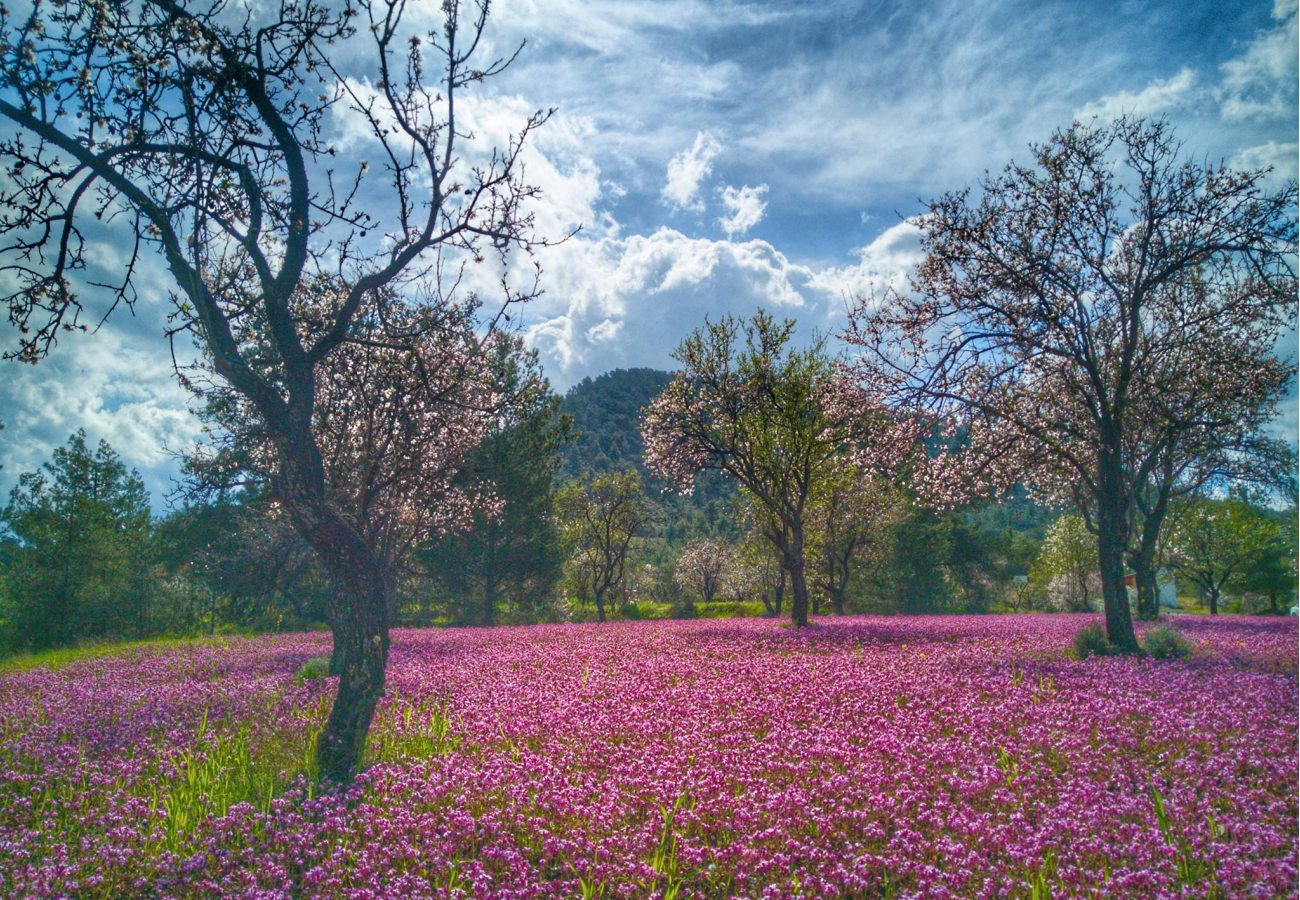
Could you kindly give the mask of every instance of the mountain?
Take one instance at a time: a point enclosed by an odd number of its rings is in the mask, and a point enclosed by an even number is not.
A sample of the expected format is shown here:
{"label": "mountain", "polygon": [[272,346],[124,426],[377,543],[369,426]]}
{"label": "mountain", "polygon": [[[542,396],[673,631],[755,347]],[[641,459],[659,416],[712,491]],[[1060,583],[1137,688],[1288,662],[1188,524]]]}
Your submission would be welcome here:
{"label": "mountain", "polygon": [[587,472],[601,472],[637,468],[648,483],[651,479],[644,467],[643,456],[644,446],[640,432],[641,410],[673,379],[673,373],[649,368],[614,369],[595,378],[586,377],[567,392],[560,411],[572,415],[577,438],[567,446],[561,469],[561,478],[568,479]]}
{"label": "mountain", "polygon": [[698,537],[720,535],[735,538],[737,486],[727,476],[712,471],[698,474],[691,496],[678,496],[662,479],[645,469],[641,433],[641,410],[672,381],[675,373],[647,368],[614,369],[597,377],[584,379],[569,390],[561,405],[561,412],[571,414],[576,438],[567,447],[561,464],[560,477],[563,481],[587,473],[635,469],[641,473],[646,492],[658,509],[658,535],[674,547]]}

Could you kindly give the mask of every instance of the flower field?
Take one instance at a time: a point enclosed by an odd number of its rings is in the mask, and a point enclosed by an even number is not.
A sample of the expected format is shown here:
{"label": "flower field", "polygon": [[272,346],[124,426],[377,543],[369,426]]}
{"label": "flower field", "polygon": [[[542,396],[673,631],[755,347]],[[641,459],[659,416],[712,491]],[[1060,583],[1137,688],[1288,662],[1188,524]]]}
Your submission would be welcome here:
{"label": "flower field", "polygon": [[1179,619],[1195,650],[1190,660],[1069,659],[1064,652],[1087,616],[828,619],[800,632],[767,619],[395,632],[387,695],[367,747],[370,765],[347,792],[319,794],[309,782],[312,741],[330,701],[331,682],[296,678],[305,661],[328,650],[326,635],[283,636],[130,651],[0,676],[0,897],[333,898],[834,898],[1293,897],[1297,890],[1297,631],[1295,621]]}

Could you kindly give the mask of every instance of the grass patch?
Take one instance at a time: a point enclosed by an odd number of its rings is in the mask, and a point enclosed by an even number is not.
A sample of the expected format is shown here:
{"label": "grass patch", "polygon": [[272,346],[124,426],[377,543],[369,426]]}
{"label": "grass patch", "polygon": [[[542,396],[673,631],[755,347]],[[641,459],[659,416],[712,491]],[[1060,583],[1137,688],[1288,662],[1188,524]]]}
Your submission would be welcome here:
{"label": "grass patch", "polygon": [[116,643],[99,643],[69,648],[60,648],[36,652],[19,653],[0,660],[0,674],[30,671],[39,668],[54,670],[79,662],[109,657],[172,651],[183,647],[210,645],[224,646],[228,643],[224,638],[205,636],[198,638],[165,638]]}
{"label": "grass patch", "polygon": [[1148,630],[1144,639],[1145,650],[1151,656],[1157,659],[1184,659],[1191,655],[1192,649],[1191,643],[1175,628],[1169,625],[1159,625]]}
{"label": "grass patch", "polygon": [[305,682],[326,678],[330,675],[330,656],[317,656],[309,659],[301,666],[295,676],[296,683],[301,684]]}
{"label": "grass patch", "polygon": [[1109,641],[1103,627],[1099,624],[1094,623],[1085,627],[1075,634],[1072,642],[1074,656],[1081,660],[1094,656],[1108,656],[1115,655],[1116,651]]}

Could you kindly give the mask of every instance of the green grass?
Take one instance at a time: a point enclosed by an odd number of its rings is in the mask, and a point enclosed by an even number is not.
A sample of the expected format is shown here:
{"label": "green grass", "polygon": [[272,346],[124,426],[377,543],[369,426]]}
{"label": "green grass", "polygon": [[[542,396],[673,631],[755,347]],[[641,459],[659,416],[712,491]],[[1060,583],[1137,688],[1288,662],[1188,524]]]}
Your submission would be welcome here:
{"label": "green grass", "polygon": [[99,643],[76,647],[53,649],[44,651],[19,653],[0,660],[0,673],[24,672],[39,668],[58,669],[81,661],[128,654],[165,652],[187,646],[204,645],[224,646],[227,642],[224,638],[203,636],[198,638],[169,638],[113,643]]}

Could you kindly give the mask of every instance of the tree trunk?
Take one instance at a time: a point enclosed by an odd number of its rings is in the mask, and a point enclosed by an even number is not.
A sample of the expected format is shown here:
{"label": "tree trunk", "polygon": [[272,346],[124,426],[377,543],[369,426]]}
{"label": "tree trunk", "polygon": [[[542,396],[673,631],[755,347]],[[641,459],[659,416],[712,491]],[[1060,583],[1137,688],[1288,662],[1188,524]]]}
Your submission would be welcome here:
{"label": "tree trunk", "polygon": [[1218,615],[1218,606],[1219,590],[1211,585],[1208,591],[1209,607],[1210,615]]}
{"label": "tree trunk", "polygon": [[1124,553],[1128,542],[1127,511],[1118,448],[1102,450],[1099,462],[1097,509],[1099,563],[1108,640],[1115,649],[1123,653],[1136,653],[1140,650],[1133,627],[1127,590],[1124,583]]}
{"label": "tree trunk", "polygon": [[792,597],[791,611],[793,624],[797,627],[804,627],[808,625],[809,597],[805,575],[804,549],[801,530],[793,527],[792,532],[782,556],[783,566],[789,574]]}
{"label": "tree trunk", "polygon": [[1129,555],[1129,561],[1134,573],[1137,592],[1137,607],[1139,617],[1145,620],[1155,620],[1159,614],[1156,557],[1160,534],[1169,508],[1169,495],[1172,473],[1167,470],[1158,493],[1150,507],[1141,518],[1141,532],[1137,546]]}
{"label": "tree trunk", "polygon": [[339,671],[338,693],[316,748],[316,760],[320,776],[340,784],[349,782],[359,768],[367,734],[377,703],[383,693],[385,668],[389,649],[388,616],[390,590],[381,561],[351,525],[323,502],[287,503],[306,540],[319,556],[332,584],[327,610],[334,641],[331,669]]}
{"label": "tree trunk", "polygon": [[597,613],[597,623],[603,623],[606,621],[603,591],[596,591],[595,596],[595,602]]}
{"label": "tree trunk", "polygon": [[774,605],[775,617],[780,618],[782,614],[784,596],[787,574],[783,568],[780,571],[774,594]]}
{"label": "tree trunk", "polygon": [[485,556],[483,625],[491,628],[495,623],[495,617],[497,602],[497,545],[495,524],[488,522],[487,549]]}
{"label": "tree trunk", "polygon": [[837,616],[842,616],[845,614],[844,603],[844,591],[841,589],[831,588],[830,592],[832,601],[834,614]]}
{"label": "tree trunk", "polygon": [[1158,619],[1158,589],[1153,554],[1147,554],[1143,549],[1129,555],[1129,563],[1135,577],[1137,614],[1140,619],[1150,621]]}

